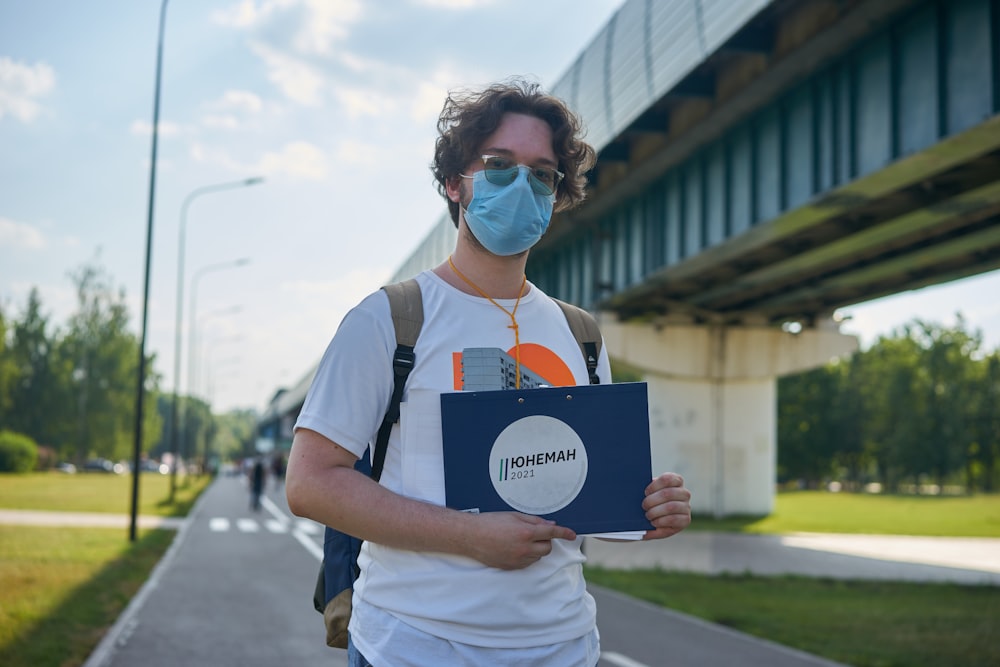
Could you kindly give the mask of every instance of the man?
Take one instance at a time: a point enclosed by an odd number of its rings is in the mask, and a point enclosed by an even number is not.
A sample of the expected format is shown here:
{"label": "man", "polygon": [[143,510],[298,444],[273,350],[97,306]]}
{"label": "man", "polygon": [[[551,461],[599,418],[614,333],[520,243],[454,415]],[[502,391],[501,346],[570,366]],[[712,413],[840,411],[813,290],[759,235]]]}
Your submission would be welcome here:
{"label": "man", "polygon": [[[380,485],[352,468],[375,435],[389,401],[393,378],[391,362],[396,343],[387,297],[379,290],[346,315],[324,356],[298,419],[285,482],[291,511],[366,540],[359,561],[362,572],[355,586],[348,652],[351,666],[530,665],[595,666],[600,656],[594,604],[582,576],[581,539],[571,530],[535,516],[511,512],[471,514],[445,508],[440,434],[420,423],[428,398],[461,388],[456,358],[467,347],[508,349],[521,377],[521,365],[550,384],[588,384],[588,373],[578,346],[559,306],[524,278],[528,251],[546,231],[552,211],[570,208],[584,199],[585,173],[594,163],[594,150],[579,139],[580,123],[561,101],[541,92],[536,85],[516,80],[480,91],[449,95],[441,115],[433,169],[459,234],[450,260],[417,276],[423,300],[424,324],[415,348],[416,364],[407,381],[402,418],[392,431]],[[646,487],[643,507],[652,526],[643,539],[668,538],[690,524],[690,495],[678,474],[662,473]],[[610,366],[603,350],[597,370],[603,384],[610,382]]]}

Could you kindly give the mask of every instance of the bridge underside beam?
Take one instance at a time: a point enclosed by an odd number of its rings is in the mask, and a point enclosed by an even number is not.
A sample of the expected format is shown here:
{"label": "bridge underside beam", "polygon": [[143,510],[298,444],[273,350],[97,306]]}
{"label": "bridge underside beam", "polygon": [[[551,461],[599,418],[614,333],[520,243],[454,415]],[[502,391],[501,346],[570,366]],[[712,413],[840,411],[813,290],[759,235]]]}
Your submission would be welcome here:
{"label": "bridge underside beam", "polygon": [[[709,324],[810,323],[831,316],[836,309],[892,294],[1000,269],[1000,4],[995,0],[862,0],[846,3],[829,0],[793,0],[770,3],[691,70],[603,144],[584,206],[558,216],[527,262],[529,277],[551,294],[595,310],[611,310],[624,319],[647,319],[662,316]],[[634,71],[656,81],[656,54],[671,49],[647,37],[648,67]],[[623,16],[638,17],[638,2],[629,2]],[[620,65],[647,62],[622,56]]]}
{"label": "bridge underside beam", "polygon": [[749,316],[771,322],[797,320],[809,323],[815,316],[826,317],[839,307],[937,283],[1000,269],[1000,142],[1000,115],[962,134],[943,141],[924,152],[899,161],[721,243],[649,275],[642,284],[616,292],[600,305],[626,318],[682,310],[676,304],[684,303],[696,321],[745,322]]}

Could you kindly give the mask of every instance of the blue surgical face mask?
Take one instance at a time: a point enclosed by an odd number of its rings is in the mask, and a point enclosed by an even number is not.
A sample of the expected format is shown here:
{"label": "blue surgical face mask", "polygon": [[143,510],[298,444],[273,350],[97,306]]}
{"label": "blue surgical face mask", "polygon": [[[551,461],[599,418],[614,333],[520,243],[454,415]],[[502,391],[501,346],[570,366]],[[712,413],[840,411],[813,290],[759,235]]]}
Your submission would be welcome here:
{"label": "blue surgical face mask", "polygon": [[465,212],[465,220],[476,239],[490,252],[499,256],[509,256],[519,254],[529,249],[538,242],[547,229],[553,209],[554,195],[538,195],[532,189],[528,180],[528,167],[518,166],[518,174],[514,182],[508,185],[497,185],[486,180],[484,171],[479,171],[472,175],[473,196]]}

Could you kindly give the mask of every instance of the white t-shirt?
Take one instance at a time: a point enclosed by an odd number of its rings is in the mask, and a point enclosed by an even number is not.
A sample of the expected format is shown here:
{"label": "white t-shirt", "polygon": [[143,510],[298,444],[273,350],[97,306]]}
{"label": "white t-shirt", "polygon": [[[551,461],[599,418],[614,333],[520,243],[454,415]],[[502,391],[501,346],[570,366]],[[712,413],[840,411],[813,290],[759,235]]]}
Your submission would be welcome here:
{"label": "white t-shirt", "polygon": [[[582,577],[583,556],[578,541],[553,540],[553,552],[527,568],[511,571],[497,570],[471,559],[446,554],[406,551],[365,542],[359,562],[362,572],[355,585],[354,604],[378,608],[421,632],[454,642],[490,648],[514,648],[549,645],[583,637],[595,629],[595,606]],[[416,363],[404,390],[401,419],[390,435],[381,483],[396,494],[444,505],[444,483],[439,420],[435,431],[434,399],[442,392],[462,390],[461,355],[464,348],[497,348],[514,356],[514,334],[509,316],[486,299],[462,293],[428,271],[417,276],[423,299],[424,323],[415,348]],[[392,387],[391,361],[396,344],[387,296],[379,289],[346,315],[323,358],[295,426],[316,431],[359,456],[373,439],[389,403]],[[588,383],[588,373],[580,349],[559,306],[530,283],[517,308],[521,367],[553,386]],[[598,371],[602,383],[610,382],[610,367],[603,346]],[[516,304],[513,299],[496,301],[510,312]],[[359,635],[359,648],[366,644]]]}

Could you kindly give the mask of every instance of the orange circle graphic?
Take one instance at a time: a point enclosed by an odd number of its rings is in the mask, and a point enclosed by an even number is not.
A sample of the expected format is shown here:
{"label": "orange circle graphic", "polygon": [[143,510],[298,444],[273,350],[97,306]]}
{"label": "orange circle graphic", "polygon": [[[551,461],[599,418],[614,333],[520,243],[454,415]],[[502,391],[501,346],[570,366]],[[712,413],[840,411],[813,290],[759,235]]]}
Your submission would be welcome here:
{"label": "orange circle graphic", "polygon": [[[571,386],[576,384],[572,372],[562,359],[549,349],[538,344],[526,343],[520,345],[520,364],[529,369],[533,374],[542,378],[551,386]],[[513,346],[507,353],[512,357],[516,354]]]}

